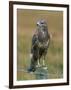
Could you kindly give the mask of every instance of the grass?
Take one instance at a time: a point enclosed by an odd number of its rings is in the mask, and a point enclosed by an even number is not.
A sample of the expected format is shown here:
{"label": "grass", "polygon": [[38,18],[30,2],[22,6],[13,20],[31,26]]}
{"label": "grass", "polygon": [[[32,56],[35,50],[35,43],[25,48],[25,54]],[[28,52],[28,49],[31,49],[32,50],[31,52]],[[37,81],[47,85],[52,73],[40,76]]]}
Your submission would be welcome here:
{"label": "grass", "polygon": [[[33,34],[35,30],[36,26],[35,27],[36,22],[38,19],[44,17],[42,18],[46,19],[46,21],[48,20],[48,27],[49,33],[53,34],[52,35],[52,37],[50,43],[50,44],[46,58],[46,63],[48,67],[48,79],[52,79],[61,78],[63,77],[63,23],[62,25],[63,19],[63,13],[61,11],[59,12],[48,11],[50,12],[42,11],[41,10],[39,14],[39,11],[35,10],[37,11],[30,10],[32,11],[32,15],[30,11],[29,13],[29,10],[18,10],[17,16],[18,14],[17,29],[17,33],[18,31],[17,36],[17,69],[24,68],[22,69],[27,69],[30,64],[30,55],[29,57],[31,46],[31,42]],[[35,76],[36,75],[26,73],[26,72],[21,71],[17,71],[17,80],[31,80],[36,79]],[[44,15],[41,14],[43,13]],[[48,15],[48,18],[47,17]]]}

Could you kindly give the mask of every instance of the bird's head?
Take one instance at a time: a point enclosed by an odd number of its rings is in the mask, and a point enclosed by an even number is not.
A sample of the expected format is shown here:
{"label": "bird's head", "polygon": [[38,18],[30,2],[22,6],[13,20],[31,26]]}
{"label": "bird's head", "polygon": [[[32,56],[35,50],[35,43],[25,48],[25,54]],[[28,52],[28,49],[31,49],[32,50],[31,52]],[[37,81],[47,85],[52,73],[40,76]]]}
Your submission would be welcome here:
{"label": "bird's head", "polygon": [[37,21],[37,28],[40,32],[40,30],[45,30],[46,27],[47,29],[47,24],[45,20],[41,20]]}

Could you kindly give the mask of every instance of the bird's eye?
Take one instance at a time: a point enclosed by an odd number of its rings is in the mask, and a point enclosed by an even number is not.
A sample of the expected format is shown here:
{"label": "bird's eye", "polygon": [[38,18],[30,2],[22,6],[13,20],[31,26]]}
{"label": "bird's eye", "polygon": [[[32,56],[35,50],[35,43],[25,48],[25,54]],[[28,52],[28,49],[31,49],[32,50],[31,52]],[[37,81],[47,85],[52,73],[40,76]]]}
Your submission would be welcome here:
{"label": "bird's eye", "polygon": [[38,24],[37,25],[38,27]]}

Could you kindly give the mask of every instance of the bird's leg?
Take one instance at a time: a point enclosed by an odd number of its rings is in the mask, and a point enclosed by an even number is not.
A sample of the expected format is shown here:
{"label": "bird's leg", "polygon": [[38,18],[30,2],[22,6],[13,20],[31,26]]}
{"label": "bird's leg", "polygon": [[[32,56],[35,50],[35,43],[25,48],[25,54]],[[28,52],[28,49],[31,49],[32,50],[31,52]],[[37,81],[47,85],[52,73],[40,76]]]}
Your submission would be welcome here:
{"label": "bird's leg", "polygon": [[41,65],[40,64],[40,60],[38,58],[37,62],[37,66],[35,67],[40,67]]}
{"label": "bird's leg", "polygon": [[42,65],[45,66],[45,56],[43,56],[43,58]]}
{"label": "bird's leg", "polygon": [[40,58],[37,59],[37,63],[36,67],[40,67],[41,66],[40,63]]}
{"label": "bird's leg", "polygon": [[38,66],[40,66],[40,60],[38,58]]}
{"label": "bird's leg", "polygon": [[43,58],[43,66],[45,66],[45,60]]}

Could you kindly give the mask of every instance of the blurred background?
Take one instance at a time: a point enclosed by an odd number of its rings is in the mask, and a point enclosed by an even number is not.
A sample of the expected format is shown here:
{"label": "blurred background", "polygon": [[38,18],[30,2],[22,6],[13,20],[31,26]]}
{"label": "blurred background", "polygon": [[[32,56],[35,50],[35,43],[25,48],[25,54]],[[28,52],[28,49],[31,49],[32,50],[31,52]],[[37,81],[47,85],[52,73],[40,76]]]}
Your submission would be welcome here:
{"label": "blurred background", "polygon": [[17,80],[33,80],[37,79],[35,77],[35,75],[24,72],[23,70],[26,70],[30,64],[30,57],[31,43],[32,37],[36,29],[36,23],[39,19],[43,19],[46,20],[48,26],[48,30],[49,32],[52,36],[50,43],[50,44],[46,58],[46,63],[48,67],[48,79],[52,79],[63,78],[63,12],[61,11],[54,11],[46,10],[48,11],[44,10],[45,11],[41,10],[33,10],[17,9]]}

